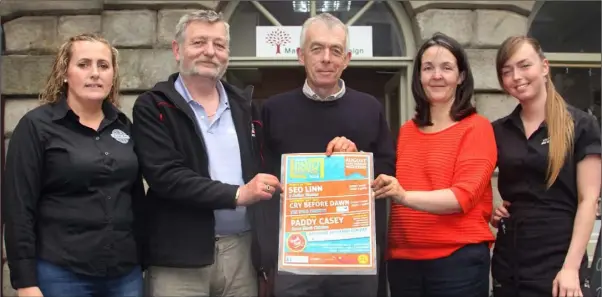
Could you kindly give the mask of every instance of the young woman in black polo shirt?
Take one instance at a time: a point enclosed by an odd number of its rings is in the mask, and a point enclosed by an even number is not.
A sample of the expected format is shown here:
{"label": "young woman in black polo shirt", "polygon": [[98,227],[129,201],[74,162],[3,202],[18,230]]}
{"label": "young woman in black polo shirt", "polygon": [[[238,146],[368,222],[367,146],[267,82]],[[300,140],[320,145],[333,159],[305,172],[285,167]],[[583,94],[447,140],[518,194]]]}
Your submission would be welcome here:
{"label": "young woman in black polo shirt", "polygon": [[498,149],[498,187],[504,203],[496,209],[491,223],[499,229],[492,259],[493,288],[495,297],[516,296],[589,296],[584,286],[586,276],[583,272],[587,265],[586,249],[594,223],[601,180],[600,141],[600,129],[595,117],[567,104],[555,89],[550,76],[550,67],[538,42],[530,37],[509,37],[501,46],[497,54],[496,67],[499,81],[504,90],[518,100],[519,104],[511,114],[493,123]]}
{"label": "young woman in black polo shirt", "polygon": [[144,189],[133,142],[130,138],[131,121],[116,107],[119,97],[119,74],[117,64],[117,51],[104,39],[96,35],[84,34],[71,38],[60,47],[46,85],[40,96],[42,105],[25,114],[14,129],[7,152],[2,198],[6,232],[6,246],[12,286],[17,290],[19,297],[29,296],[84,297],[100,296],[109,297],[142,297],[142,277],[136,237],[141,234],[137,227],[140,201],[144,195]]}

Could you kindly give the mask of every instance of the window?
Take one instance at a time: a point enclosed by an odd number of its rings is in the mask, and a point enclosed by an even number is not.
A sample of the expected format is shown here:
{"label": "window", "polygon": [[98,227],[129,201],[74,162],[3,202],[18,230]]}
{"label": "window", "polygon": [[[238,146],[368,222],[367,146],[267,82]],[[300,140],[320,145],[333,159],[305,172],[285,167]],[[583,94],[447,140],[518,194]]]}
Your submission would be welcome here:
{"label": "window", "polygon": [[531,25],[529,35],[539,40],[545,52],[580,53],[601,53],[601,1],[545,1],[537,11]]}
{"label": "window", "polygon": [[601,117],[600,104],[600,92],[601,30],[600,26],[601,20],[602,1],[540,1],[535,6],[533,19],[528,35],[538,40],[551,64],[551,77],[557,89],[569,104],[595,115],[600,121]]}
{"label": "window", "polygon": [[557,90],[567,102],[579,109],[587,112],[596,116],[599,122],[601,118],[601,85],[600,81],[601,69],[597,68],[567,67],[552,67],[551,72],[551,77]]}
{"label": "window", "polygon": [[391,10],[390,5],[396,5],[380,1],[240,1],[229,20],[231,39],[231,56],[237,57],[256,57],[256,26],[273,26],[277,25],[288,26],[301,26],[312,14],[312,8],[315,13],[328,12],[339,18],[342,22],[356,26],[372,26],[373,57],[383,57],[406,56],[406,47],[401,29],[397,20]]}

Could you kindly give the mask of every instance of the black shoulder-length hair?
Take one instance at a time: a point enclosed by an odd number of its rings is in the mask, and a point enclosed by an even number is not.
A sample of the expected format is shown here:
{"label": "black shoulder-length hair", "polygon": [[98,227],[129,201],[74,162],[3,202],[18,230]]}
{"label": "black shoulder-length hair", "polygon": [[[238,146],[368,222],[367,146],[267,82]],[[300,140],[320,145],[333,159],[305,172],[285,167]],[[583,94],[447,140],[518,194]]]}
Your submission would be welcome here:
{"label": "black shoulder-length hair", "polygon": [[426,50],[433,46],[440,46],[450,51],[456,59],[459,72],[461,77],[463,77],[462,83],[457,87],[455,97],[450,112],[451,118],[455,121],[459,121],[475,113],[476,109],[472,104],[471,100],[474,92],[474,81],[466,53],[462,46],[454,39],[442,33],[437,32],[431,38],[424,42],[415,57],[412,78],[412,92],[416,105],[416,113],[413,119],[414,123],[420,127],[429,126],[433,125],[431,121],[430,104],[423,87],[421,81],[422,56]]}

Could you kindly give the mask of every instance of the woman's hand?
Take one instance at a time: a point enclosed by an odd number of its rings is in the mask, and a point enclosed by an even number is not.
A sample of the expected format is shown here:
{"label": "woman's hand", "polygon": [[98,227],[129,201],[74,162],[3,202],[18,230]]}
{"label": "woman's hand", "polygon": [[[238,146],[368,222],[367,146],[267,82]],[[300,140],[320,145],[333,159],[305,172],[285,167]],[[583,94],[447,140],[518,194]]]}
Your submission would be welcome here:
{"label": "woman's hand", "polygon": [[579,271],[576,269],[566,268],[562,268],[558,273],[556,277],[553,282],[553,297],[582,297],[583,295],[580,284],[579,275]]}
{"label": "woman's hand", "polygon": [[390,197],[396,202],[402,204],[405,199],[406,192],[400,185],[397,179],[394,177],[383,174],[381,174],[372,182],[372,187],[375,192],[375,198],[377,199]]}
{"label": "woman's hand", "polygon": [[510,216],[510,215],[507,209],[510,205],[511,203],[507,201],[503,201],[502,205],[498,206],[495,210],[490,223],[493,227],[498,228],[499,223],[502,218],[506,218]]}
{"label": "woman's hand", "polygon": [[40,290],[39,287],[29,287],[25,288],[21,288],[17,290],[18,297],[43,297],[43,295]]}

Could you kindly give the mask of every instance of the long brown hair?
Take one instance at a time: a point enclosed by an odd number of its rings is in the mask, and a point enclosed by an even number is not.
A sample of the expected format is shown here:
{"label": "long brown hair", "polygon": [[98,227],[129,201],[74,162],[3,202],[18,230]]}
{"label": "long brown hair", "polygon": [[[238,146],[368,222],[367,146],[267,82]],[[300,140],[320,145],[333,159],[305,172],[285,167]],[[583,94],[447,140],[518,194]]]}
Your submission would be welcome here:
{"label": "long brown hair", "polygon": [[[549,144],[548,158],[547,179],[547,187],[550,188],[557,178],[564,164],[567,157],[572,156],[574,141],[574,121],[568,110],[564,99],[556,90],[549,73],[545,76],[547,97],[545,107],[545,121],[547,125]],[[496,66],[498,81],[503,88],[502,75],[502,69],[507,61],[514,55],[521,45],[527,43],[533,47],[541,59],[546,59],[538,41],[532,38],[525,36],[514,36],[506,39],[499,48],[496,59]]]}
{"label": "long brown hair", "polygon": [[79,41],[91,41],[100,42],[108,46],[112,54],[111,60],[114,71],[112,87],[106,99],[115,106],[119,106],[119,88],[120,80],[118,62],[118,52],[107,40],[96,34],[90,34],[86,33],[71,37],[60,47],[53,63],[52,69],[49,75],[44,88],[38,97],[42,103],[54,103],[58,101],[63,94],[66,94],[68,86],[65,80],[69,64],[71,60],[73,44]]}

